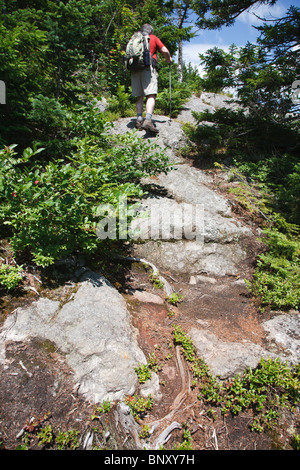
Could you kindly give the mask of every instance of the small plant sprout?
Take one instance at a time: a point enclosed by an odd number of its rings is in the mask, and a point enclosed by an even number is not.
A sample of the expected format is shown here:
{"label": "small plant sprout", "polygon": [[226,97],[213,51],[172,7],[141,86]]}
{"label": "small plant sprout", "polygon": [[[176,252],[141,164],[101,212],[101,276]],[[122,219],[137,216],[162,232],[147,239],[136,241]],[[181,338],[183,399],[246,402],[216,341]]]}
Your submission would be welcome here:
{"label": "small plant sprout", "polygon": [[177,305],[177,304],[182,302],[184,297],[183,296],[182,294],[174,293],[169,296],[166,296],[166,301],[171,304],[173,305]]}
{"label": "small plant sprout", "polygon": [[138,395],[131,396],[127,396],[125,400],[125,404],[128,405],[134,418],[137,420],[142,419],[146,414],[147,410],[151,410],[153,405],[153,399],[150,394],[147,398],[141,397],[136,396]]}
{"label": "small plant sprout", "polygon": [[94,414],[91,415],[91,420],[99,419],[99,415],[102,414],[108,413],[111,409],[111,403],[108,399],[107,401],[103,401],[101,405],[95,405],[95,409]]}

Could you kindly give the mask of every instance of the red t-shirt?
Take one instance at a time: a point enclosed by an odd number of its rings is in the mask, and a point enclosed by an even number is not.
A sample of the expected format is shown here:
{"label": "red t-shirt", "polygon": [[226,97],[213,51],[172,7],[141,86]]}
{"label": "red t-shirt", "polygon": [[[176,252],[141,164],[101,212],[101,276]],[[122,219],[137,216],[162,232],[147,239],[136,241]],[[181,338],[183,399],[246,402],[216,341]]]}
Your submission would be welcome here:
{"label": "red t-shirt", "polygon": [[150,53],[152,57],[156,60],[157,60],[157,57],[156,52],[161,50],[164,46],[164,45],[160,39],[156,36],[152,34],[150,36]]}

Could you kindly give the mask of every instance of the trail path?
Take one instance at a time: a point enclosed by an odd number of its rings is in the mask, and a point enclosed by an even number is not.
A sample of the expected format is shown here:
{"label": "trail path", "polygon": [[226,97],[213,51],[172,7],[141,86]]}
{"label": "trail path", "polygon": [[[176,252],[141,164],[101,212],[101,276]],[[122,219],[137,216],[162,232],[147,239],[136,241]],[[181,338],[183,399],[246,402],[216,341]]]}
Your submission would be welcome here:
{"label": "trail path", "polygon": [[[161,273],[166,271],[179,281],[172,286],[184,295],[184,302],[179,306],[184,322],[201,355],[208,363],[213,373],[223,378],[242,372],[249,366],[255,367],[261,357],[274,357],[278,354],[295,361],[299,355],[299,316],[297,312],[288,315],[278,312],[264,316],[258,313],[250,298],[244,279],[251,279],[253,265],[258,249],[258,239],[260,232],[248,217],[240,217],[235,214],[233,204],[219,188],[228,183],[225,174],[201,170],[193,166],[191,162],[178,156],[176,151],[186,144],[186,139],[182,129],[182,122],[193,122],[192,111],[214,110],[220,107],[236,106],[225,96],[203,93],[200,99],[195,97],[190,100],[174,122],[162,116],[155,116],[155,123],[160,132],[158,137],[152,137],[145,133],[144,138],[150,138],[165,149],[176,168],[166,175],[162,174],[146,182],[151,183],[153,191],[143,203],[141,211],[150,214],[150,224],[147,218],[135,221],[134,228],[139,228],[146,242],[135,244],[134,255],[147,259],[156,265]],[[171,235],[182,223],[182,216],[187,206],[201,207],[202,236],[199,240],[192,236],[192,227],[193,221],[188,213],[185,236],[175,240]],[[134,127],[134,119],[121,119],[116,125],[116,132],[123,133]],[[159,229],[164,233],[164,223],[171,227],[170,238],[154,240],[150,232],[159,233]],[[161,218],[154,216],[161,212]],[[287,340],[288,334],[293,339]],[[279,350],[283,346],[288,349]]]}
{"label": "trail path", "polygon": [[[101,275],[78,265],[71,280],[58,291],[56,298],[41,297],[30,305],[19,308],[7,318],[0,332],[0,403],[2,407],[2,432],[14,446],[15,427],[20,426],[30,409],[39,414],[53,408],[57,413],[57,422],[77,420],[88,432],[85,436],[85,447],[90,447],[94,437],[90,426],[86,424],[93,405],[107,399],[116,403],[111,418],[101,418],[109,448],[122,449],[154,448],[179,433],[183,423],[189,420],[195,432],[196,448],[215,448],[218,432],[214,423],[207,424],[208,417],[191,386],[191,373],[172,337],[173,324],[179,325],[192,339],[199,356],[205,360],[213,374],[224,379],[257,365],[261,357],[277,357],[294,362],[300,357],[299,312],[270,312],[264,316],[258,312],[246,288],[245,279],[250,279],[258,246],[257,238],[259,233],[249,218],[238,216],[233,205],[222,189],[228,182],[222,173],[203,171],[178,155],[178,150],[187,143],[181,124],[193,120],[192,112],[230,105],[225,97],[204,93],[200,98],[192,97],[176,120],[154,116],[160,134],[155,137],[139,131],[139,137],[150,139],[164,149],[175,166],[172,172],[143,181],[152,187],[149,196],[142,201],[140,213],[155,214],[150,226],[145,218],[137,217],[133,224],[143,235],[143,242],[134,243],[128,262],[128,274],[123,285],[114,285]],[[134,421],[123,401],[124,397],[136,393],[154,398],[154,408],[145,419],[152,431],[150,440],[145,443],[139,437],[140,426]],[[240,430],[228,420],[225,435],[220,421],[218,448],[257,447],[256,437],[248,435],[243,424]],[[173,291],[183,296],[183,302],[172,307],[166,302],[164,289],[156,289],[150,281],[150,274],[143,264],[132,259],[140,258],[155,266]],[[147,362],[154,355],[159,365],[149,381],[139,385],[135,368]],[[124,118],[115,123],[114,133],[134,132],[134,119]],[[196,239],[193,215],[186,210],[191,206],[199,209],[202,236]],[[182,213],[189,215],[184,221],[184,236],[177,238],[173,235],[182,229]],[[159,229],[168,236],[151,237],[151,230],[159,234]],[[269,445],[262,436],[259,442],[263,449]],[[161,219],[155,217],[160,211]]]}

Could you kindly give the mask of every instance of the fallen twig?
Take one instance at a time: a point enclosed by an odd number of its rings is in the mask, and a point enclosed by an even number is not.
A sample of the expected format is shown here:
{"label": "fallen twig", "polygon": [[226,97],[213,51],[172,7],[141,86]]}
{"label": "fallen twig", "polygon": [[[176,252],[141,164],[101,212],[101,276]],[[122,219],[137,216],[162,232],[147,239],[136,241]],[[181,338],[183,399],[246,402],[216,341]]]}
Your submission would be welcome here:
{"label": "fallen twig", "polygon": [[170,439],[171,435],[172,432],[176,429],[181,429],[182,427],[178,422],[174,421],[159,435],[155,442],[155,450],[158,450],[160,446],[162,446]]}

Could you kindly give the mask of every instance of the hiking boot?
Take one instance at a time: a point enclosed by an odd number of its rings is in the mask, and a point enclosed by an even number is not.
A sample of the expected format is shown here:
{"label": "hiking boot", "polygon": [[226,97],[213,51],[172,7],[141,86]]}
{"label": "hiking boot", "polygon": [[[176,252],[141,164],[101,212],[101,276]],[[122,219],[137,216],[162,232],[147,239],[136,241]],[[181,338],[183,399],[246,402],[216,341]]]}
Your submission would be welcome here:
{"label": "hiking boot", "polygon": [[160,131],[153,125],[152,120],[145,119],[145,120],[142,125],[142,129],[151,131],[151,132],[156,134]]}
{"label": "hiking boot", "polygon": [[137,128],[135,129],[142,130],[142,126],[144,121],[144,119],[142,120],[136,120],[135,126]]}

